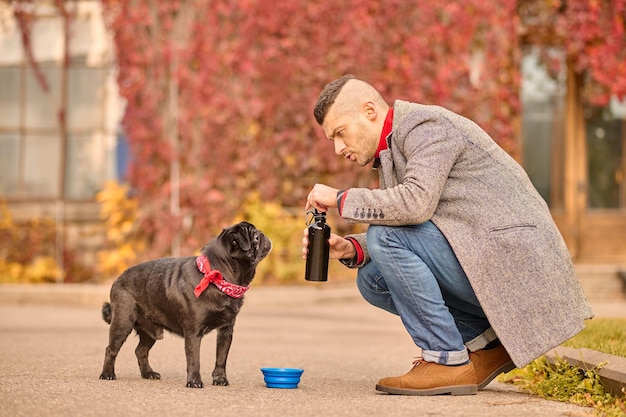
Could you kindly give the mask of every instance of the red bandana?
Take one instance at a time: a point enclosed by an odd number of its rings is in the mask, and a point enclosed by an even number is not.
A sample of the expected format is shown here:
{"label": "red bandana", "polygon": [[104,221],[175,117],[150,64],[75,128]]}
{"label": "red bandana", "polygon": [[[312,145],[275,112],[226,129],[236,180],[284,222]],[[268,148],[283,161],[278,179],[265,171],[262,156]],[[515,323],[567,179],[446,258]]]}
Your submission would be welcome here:
{"label": "red bandana", "polygon": [[241,298],[250,287],[249,285],[244,287],[227,281],[223,278],[221,273],[217,270],[212,270],[208,258],[204,255],[196,257],[196,263],[200,272],[204,273],[204,276],[198,285],[194,288],[194,293],[197,298],[208,288],[209,284],[213,283],[220,290],[227,295],[233,298]]}

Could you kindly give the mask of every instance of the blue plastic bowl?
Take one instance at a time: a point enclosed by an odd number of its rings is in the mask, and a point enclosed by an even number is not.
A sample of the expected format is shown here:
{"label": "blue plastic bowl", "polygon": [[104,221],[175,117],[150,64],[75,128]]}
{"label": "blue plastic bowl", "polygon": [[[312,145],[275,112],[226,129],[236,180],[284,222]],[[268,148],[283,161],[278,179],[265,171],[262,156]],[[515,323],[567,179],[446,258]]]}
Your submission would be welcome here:
{"label": "blue plastic bowl", "polygon": [[261,368],[261,372],[263,373],[265,383],[268,388],[290,389],[297,388],[301,376],[304,370],[297,368]]}

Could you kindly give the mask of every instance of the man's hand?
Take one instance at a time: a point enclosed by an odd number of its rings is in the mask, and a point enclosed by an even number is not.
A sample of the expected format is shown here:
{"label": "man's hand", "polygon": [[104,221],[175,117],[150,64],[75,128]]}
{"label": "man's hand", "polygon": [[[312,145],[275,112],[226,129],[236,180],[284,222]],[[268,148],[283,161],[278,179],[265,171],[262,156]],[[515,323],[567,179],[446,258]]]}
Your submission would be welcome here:
{"label": "man's hand", "polygon": [[[334,259],[349,259],[356,256],[356,251],[352,242],[332,232],[328,240],[330,249],[329,252],[329,258]],[[309,242],[308,235],[309,235],[308,228],[304,228],[304,236],[302,240],[302,247],[303,259],[306,259],[308,252],[308,246]]]}
{"label": "man's hand", "polygon": [[316,184],[312,189],[308,195],[305,207],[305,210],[308,211],[312,207],[322,212],[326,212],[330,208],[337,206],[337,192],[340,190],[321,184]]}

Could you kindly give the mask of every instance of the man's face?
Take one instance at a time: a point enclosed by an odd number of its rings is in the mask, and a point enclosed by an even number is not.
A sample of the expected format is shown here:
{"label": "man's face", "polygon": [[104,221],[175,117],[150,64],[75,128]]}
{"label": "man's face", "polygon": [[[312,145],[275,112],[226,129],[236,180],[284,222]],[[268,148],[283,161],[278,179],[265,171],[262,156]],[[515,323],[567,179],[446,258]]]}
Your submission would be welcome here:
{"label": "man's face", "polygon": [[333,105],[329,110],[322,125],[327,138],[333,142],[336,154],[356,163],[363,167],[373,160],[377,149],[381,132],[377,131],[376,127],[366,116],[364,112],[355,111],[339,114],[336,112]]}

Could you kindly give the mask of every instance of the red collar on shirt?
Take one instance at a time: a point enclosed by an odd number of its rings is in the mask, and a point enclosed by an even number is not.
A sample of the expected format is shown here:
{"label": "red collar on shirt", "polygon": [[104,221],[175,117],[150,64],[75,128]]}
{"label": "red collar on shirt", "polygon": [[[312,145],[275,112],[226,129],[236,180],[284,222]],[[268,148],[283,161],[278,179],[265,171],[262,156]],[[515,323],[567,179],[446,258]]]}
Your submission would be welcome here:
{"label": "red collar on shirt", "polygon": [[386,116],[381,134],[379,141],[379,145],[377,150],[375,154],[375,158],[379,158],[381,151],[388,149],[387,140],[387,136],[392,132],[393,115],[394,111],[393,107],[390,107]]}

